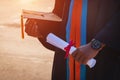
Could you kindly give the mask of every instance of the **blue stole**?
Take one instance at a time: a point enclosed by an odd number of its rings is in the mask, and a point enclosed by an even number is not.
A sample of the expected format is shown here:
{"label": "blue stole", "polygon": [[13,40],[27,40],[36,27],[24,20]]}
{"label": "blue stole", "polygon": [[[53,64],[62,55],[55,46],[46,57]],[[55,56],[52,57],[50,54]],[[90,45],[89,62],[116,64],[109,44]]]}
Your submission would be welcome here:
{"label": "blue stole", "polygon": [[[82,18],[81,22],[82,20],[81,25],[81,45],[87,44],[86,43],[86,23],[87,19],[86,21],[87,17],[87,8],[88,0],[82,0]],[[70,30],[71,26],[70,28],[71,24],[71,20],[72,12],[74,1],[75,0],[71,0],[69,11],[68,19],[66,27],[66,38],[67,42],[69,42],[70,36]],[[86,69],[85,65],[81,65],[81,71],[80,80],[86,80]],[[69,61],[68,63],[69,59],[69,57],[66,62],[67,62],[67,79],[65,80],[69,80]]]}

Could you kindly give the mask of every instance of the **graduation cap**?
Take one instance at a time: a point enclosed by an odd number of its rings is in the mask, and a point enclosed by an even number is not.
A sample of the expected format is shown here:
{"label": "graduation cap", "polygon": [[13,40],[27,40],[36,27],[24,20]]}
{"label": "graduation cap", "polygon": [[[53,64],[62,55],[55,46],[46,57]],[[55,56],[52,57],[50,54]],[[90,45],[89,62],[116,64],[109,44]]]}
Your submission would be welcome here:
{"label": "graduation cap", "polygon": [[62,21],[62,18],[61,18],[54,13],[50,12],[40,12],[36,11],[26,10],[23,9],[22,11],[21,18],[21,29],[22,39],[24,39],[24,18],[38,19],[43,20],[55,21],[60,22]]}
{"label": "graduation cap", "polygon": [[27,18],[40,19],[45,20],[58,21],[62,21],[62,18],[61,18],[54,13],[50,12],[39,12],[35,11],[25,10],[23,8],[22,13],[23,18]]}
{"label": "graduation cap", "polygon": [[[24,39],[24,19],[30,19],[28,18],[35,19],[44,20],[48,21],[52,21],[61,22],[63,18],[65,9],[66,1],[64,1],[63,7],[62,16],[60,17],[54,13],[52,12],[42,12],[35,10],[37,11],[33,10],[35,11],[29,9],[29,10],[22,9],[24,10],[22,10],[21,19],[21,29],[22,39]],[[56,7],[55,8],[56,10]]]}

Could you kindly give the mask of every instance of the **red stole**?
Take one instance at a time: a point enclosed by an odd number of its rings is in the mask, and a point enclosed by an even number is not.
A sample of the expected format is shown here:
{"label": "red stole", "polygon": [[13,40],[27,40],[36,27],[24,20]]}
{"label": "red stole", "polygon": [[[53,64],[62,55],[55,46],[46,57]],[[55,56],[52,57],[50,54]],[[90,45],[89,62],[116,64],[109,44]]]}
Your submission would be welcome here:
{"label": "red stole", "polygon": [[[75,42],[75,46],[78,47],[79,47],[81,43],[80,44],[81,40],[80,37],[81,33],[81,29],[80,31],[81,28],[80,24],[81,25],[82,8],[82,0],[74,0],[74,2],[72,14],[71,24],[70,35],[70,40],[73,40]],[[78,62],[74,60],[72,56],[69,56],[69,63],[70,75],[69,79],[72,80],[80,80],[80,63],[78,63]]]}

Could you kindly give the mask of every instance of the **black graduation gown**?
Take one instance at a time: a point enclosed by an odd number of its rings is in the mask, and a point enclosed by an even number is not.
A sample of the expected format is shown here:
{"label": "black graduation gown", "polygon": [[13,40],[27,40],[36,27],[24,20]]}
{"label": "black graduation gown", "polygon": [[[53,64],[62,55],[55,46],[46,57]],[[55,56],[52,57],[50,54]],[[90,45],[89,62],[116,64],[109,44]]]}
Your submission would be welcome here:
{"label": "black graduation gown", "polygon": [[96,58],[97,62],[95,67],[91,69],[89,68],[87,68],[87,80],[120,80],[120,1],[118,0],[89,0],[88,3],[88,9],[87,26],[87,38],[88,42],[93,38],[95,38],[106,44],[106,47],[101,51],[100,52],[95,58]]}
{"label": "black graduation gown", "polygon": [[[95,57],[97,61],[97,63],[95,67],[91,69],[87,67],[87,80],[120,80],[120,50],[119,52],[120,46],[119,48],[120,43],[119,40],[120,42],[119,36],[120,38],[120,24],[119,20],[120,22],[119,3],[120,1],[118,0],[88,0],[88,6],[87,25],[87,42],[88,42],[93,38],[95,38],[108,45]],[[52,32],[56,34],[58,36],[65,40],[65,32],[67,20],[68,14],[69,5],[70,1],[69,0],[56,0],[55,9],[52,11],[60,16],[62,16],[63,9],[63,5],[64,1],[66,1],[65,13],[64,14],[63,20],[64,21],[60,22],[44,21],[38,20],[39,30],[41,35],[42,33],[43,37],[44,38],[39,39],[42,44],[47,48],[55,51],[52,74],[52,80],[66,80],[66,61],[64,58],[64,56],[65,52],[61,50],[56,48],[49,44],[45,42],[46,35],[50,32]]]}
{"label": "black graduation gown", "polygon": [[40,36],[42,33],[43,38],[39,38],[39,40],[43,45],[45,47],[51,50],[55,51],[55,53],[53,62],[52,75],[52,79],[50,80],[66,80],[66,73],[67,75],[66,70],[66,59],[64,58],[65,54],[65,52],[64,51],[57,48],[51,45],[46,42],[46,38],[47,34],[51,32],[58,36],[64,40],[65,40],[66,29],[66,25],[68,17],[69,8],[70,2],[70,0],[55,0],[55,6],[53,12],[54,13],[61,17],[63,19],[62,22],[47,21],[45,20],[46,21],[42,20],[37,20],[37,23],[39,27],[39,32]]}

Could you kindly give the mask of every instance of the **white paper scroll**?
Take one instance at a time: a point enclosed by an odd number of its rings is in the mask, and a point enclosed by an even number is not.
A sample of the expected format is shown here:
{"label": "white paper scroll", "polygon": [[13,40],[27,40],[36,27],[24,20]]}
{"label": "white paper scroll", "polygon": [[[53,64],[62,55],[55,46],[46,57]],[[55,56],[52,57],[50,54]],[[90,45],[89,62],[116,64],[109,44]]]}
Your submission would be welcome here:
{"label": "white paper scroll", "polygon": [[[58,37],[51,33],[49,33],[46,39],[49,44],[50,42],[50,44],[55,46],[56,47],[60,48],[60,49],[64,50],[65,47],[69,45],[68,43]],[[94,67],[95,63],[96,65],[96,60],[92,58],[93,59],[90,59],[87,63],[87,64],[90,68]],[[76,49],[73,45],[70,50],[69,54],[72,54]]]}

